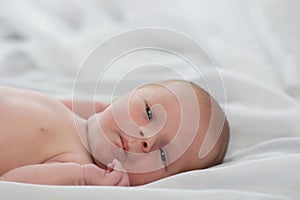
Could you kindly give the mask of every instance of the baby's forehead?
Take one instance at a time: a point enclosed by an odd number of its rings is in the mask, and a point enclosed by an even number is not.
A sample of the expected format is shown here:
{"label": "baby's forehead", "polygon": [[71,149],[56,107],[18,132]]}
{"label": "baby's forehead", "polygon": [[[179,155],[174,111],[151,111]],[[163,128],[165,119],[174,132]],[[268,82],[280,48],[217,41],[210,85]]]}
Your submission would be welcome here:
{"label": "baby's forehead", "polygon": [[195,94],[196,97],[196,93],[200,93],[203,91],[195,91],[196,88],[193,87],[192,84],[185,82],[178,82],[172,81],[170,82],[160,82],[147,84],[142,86],[138,88],[138,90],[143,89],[153,91],[157,91],[158,96],[159,95],[166,94],[172,94],[177,97],[179,95],[184,96],[184,94],[186,95],[191,94]]}

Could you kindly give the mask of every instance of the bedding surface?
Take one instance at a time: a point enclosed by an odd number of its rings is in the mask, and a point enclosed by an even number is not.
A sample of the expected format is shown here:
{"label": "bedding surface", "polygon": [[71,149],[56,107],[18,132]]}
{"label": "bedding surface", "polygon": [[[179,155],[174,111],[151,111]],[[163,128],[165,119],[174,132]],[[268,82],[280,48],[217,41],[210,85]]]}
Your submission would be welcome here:
{"label": "bedding surface", "polygon": [[[29,0],[25,1],[9,0],[0,0],[0,84],[39,91],[60,98],[73,98],[75,93],[81,98],[88,98],[91,85],[97,82],[98,75],[94,73],[96,70],[105,71],[105,66],[99,64],[91,67],[83,74],[87,58],[99,44],[118,33],[142,27],[159,27],[177,31],[191,38],[206,50],[201,53],[195,53],[192,47],[172,37],[168,37],[168,43],[161,38],[142,38],[132,37],[123,44],[124,49],[131,48],[142,40],[153,41],[162,46],[167,45],[184,55],[197,57],[204,66],[198,66],[203,78],[196,77],[192,67],[178,57],[155,49],[151,51],[146,50],[125,56],[109,68],[101,80],[101,90],[95,94],[96,98],[108,102],[113,95],[119,96],[141,83],[149,81],[161,80],[177,77],[180,73],[184,78],[201,84],[203,79],[216,89],[214,94],[226,112],[231,130],[229,148],[223,164],[207,169],[187,172],[163,179],[143,186],[127,188],[118,187],[66,186],[48,186],[0,182],[1,199],[118,199],[122,198],[139,199],[274,199],[283,200],[300,198],[300,62],[300,37],[299,12],[300,2],[296,0],[252,0],[238,1],[197,0],[183,1],[168,0],[157,2],[145,0],[131,0],[123,1],[101,0],[72,1],[64,0]],[[99,56],[101,61],[109,56],[109,51],[102,46],[104,53]],[[140,66],[147,62],[147,67],[132,70],[125,66]],[[117,43],[113,52],[119,48]],[[116,91],[115,84],[119,83]],[[148,65],[151,60],[153,66]]]}

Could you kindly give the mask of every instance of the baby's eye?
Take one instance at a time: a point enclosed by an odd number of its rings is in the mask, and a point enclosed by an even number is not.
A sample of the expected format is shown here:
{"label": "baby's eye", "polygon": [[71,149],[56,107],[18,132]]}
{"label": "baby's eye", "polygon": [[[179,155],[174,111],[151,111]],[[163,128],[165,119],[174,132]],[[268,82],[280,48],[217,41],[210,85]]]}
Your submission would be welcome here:
{"label": "baby's eye", "polygon": [[160,154],[161,158],[162,161],[164,166],[165,166],[165,170],[167,166],[167,160],[165,151],[161,148],[158,150],[160,150]]}
{"label": "baby's eye", "polygon": [[152,120],[153,116],[153,115],[152,111],[147,103],[146,102],[145,106],[147,117],[150,121]]}

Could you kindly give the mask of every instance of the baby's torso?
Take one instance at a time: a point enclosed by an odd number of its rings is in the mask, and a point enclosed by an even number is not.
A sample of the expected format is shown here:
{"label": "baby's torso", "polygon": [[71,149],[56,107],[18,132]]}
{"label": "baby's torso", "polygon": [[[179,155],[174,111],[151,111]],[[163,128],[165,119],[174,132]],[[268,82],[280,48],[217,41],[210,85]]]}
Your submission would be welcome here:
{"label": "baby's torso", "polygon": [[56,161],[61,158],[61,161],[70,162],[77,159],[84,163],[89,161],[88,155],[78,136],[72,112],[56,99],[47,96],[39,93],[0,86],[0,171],[0,175],[10,170],[24,165],[39,164],[50,161]]}

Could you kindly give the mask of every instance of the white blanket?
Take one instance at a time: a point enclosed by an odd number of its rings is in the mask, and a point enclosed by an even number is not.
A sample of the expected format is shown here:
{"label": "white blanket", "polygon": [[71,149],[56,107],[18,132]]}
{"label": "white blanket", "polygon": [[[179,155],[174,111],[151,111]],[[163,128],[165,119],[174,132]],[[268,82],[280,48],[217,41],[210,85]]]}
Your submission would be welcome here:
{"label": "white blanket", "polygon": [[[207,169],[187,172],[139,187],[123,188],[116,187],[46,186],[0,182],[1,199],[118,199],[122,198],[129,199],[239,199],[300,199],[300,193],[300,64],[300,26],[299,1],[295,0],[251,0],[240,1],[196,0],[182,1],[168,0],[164,1],[136,0],[117,1],[109,0],[98,1],[94,0],[81,1],[77,0],[29,0],[25,1],[9,0],[0,0],[0,84],[40,91],[56,97],[72,98],[74,81],[78,70],[90,51],[102,41],[117,33],[139,27],[147,26],[162,27],[177,30],[189,36],[205,47],[218,66],[223,79],[226,93],[226,101],[219,100],[227,114],[231,129],[229,149],[223,164]],[[132,86],[132,82],[136,82],[153,77],[168,78],[169,70],[151,70],[151,77],[142,74],[124,80],[125,90]],[[118,78],[118,67],[105,81],[104,91],[96,96],[108,101],[111,86]],[[176,60],[157,55],[165,63],[172,63],[178,69],[186,73],[188,68]],[[204,75],[212,82],[216,79],[216,75],[208,73]],[[181,47],[178,43],[177,49],[183,53],[189,51],[188,47]],[[86,74],[86,80],[92,79],[93,75]],[[194,80],[192,74],[187,74],[187,78]],[[85,96],[84,86],[79,92]]]}

